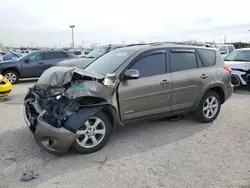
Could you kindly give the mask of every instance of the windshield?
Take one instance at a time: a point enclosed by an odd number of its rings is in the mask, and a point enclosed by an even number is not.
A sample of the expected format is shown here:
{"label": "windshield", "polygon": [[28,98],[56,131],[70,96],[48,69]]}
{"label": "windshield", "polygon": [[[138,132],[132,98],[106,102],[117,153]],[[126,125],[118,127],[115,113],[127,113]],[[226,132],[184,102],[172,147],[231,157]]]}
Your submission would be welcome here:
{"label": "windshield", "polygon": [[98,59],[96,60],[87,67],[86,68],[85,70],[99,74],[104,75],[104,76],[108,73],[112,73],[119,68],[120,65],[129,57],[136,51],[132,50],[124,50],[118,49],[120,50],[114,50],[104,55]]}
{"label": "windshield", "polygon": [[85,56],[88,58],[95,58],[96,59],[108,52],[108,47],[97,47],[93,49],[90,53]]}
{"label": "windshield", "polygon": [[236,50],[232,52],[223,60],[228,61],[250,61],[250,50]]}

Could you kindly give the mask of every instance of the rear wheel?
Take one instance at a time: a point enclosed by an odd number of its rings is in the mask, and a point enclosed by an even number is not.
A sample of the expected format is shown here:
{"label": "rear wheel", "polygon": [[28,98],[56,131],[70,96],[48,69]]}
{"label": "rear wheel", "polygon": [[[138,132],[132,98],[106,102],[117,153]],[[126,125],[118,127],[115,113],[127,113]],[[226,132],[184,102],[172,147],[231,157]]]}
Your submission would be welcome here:
{"label": "rear wheel", "polygon": [[217,117],[220,111],[221,105],[221,101],[219,95],[214,91],[207,91],[201,100],[199,105],[197,109],[196,108],[195,116],[198,121],[205,123],[209,123],[214,121]]}
{"label": "rear wheel", "polygon": [[76,134],[80,135],[72,145],[73,149],[79,153],[86,154],[95,152],[101,149],[101,148],[105,146],[109,139],[112,131],[112,125],[109,119],[106,114],[102,112],[98,112],[98,113],[89,118],[83,126],[78,130]]}
{"label": "rear wheel", "polygon": [[3,75],[13,84],[17,83],[19,79],[19,76],[17,72],[12,70],[8,70],[6,71],[5,71]]}

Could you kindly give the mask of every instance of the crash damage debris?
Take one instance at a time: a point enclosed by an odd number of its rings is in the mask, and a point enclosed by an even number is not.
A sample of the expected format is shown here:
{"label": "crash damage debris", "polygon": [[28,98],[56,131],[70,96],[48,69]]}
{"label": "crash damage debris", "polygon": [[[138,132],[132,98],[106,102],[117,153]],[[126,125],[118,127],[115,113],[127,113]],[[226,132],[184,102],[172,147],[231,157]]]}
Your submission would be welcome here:
{"label": "crash damage debris", "polygon": [[103,84],[104,76],[93,74],[76,68],[68,67],[52,67],[44,72],[44,73],[39,79],[36,85],[29,89],[29,94],[26,96],[25,101],[26,115],[31,124],[30,129],[35,132],[38,119],[41,118],[46,122],[54,127],[59,128],[63,127],[71,132],[76,133],[92,115],[101,110],[104,106],[110,104],[114,93],[114,88]]}
{"label": "crash damage debris", "polygon": [[37,179],[39,175],[40,174],[36,174],[33,170],[29,170],[25,171],[22,175],[21,181],[26,182],[28,182],[34,179]]}

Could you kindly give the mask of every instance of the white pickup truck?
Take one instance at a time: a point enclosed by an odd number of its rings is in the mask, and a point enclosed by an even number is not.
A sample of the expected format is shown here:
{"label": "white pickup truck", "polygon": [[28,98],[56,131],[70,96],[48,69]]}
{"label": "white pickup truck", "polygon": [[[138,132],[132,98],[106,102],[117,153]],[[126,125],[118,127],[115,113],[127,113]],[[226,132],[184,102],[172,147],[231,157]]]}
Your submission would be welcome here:
{"label": "white pickup truck", "polygon": [[220,52],[223,59],[224,58],[230,54],[231,52],[235,50],[235,47],[231,44],[219,44],[215,46]]}

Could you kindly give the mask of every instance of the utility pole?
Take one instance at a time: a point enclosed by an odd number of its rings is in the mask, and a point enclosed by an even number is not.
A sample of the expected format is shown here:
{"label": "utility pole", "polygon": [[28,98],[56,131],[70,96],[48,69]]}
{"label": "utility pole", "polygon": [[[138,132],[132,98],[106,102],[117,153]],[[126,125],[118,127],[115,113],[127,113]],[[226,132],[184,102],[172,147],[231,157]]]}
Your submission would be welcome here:
{"label": "utility pole", "polygon": [[69,26],[72,30],[72,48],[74,52],[74,31],[75,25],[69,25]]}

